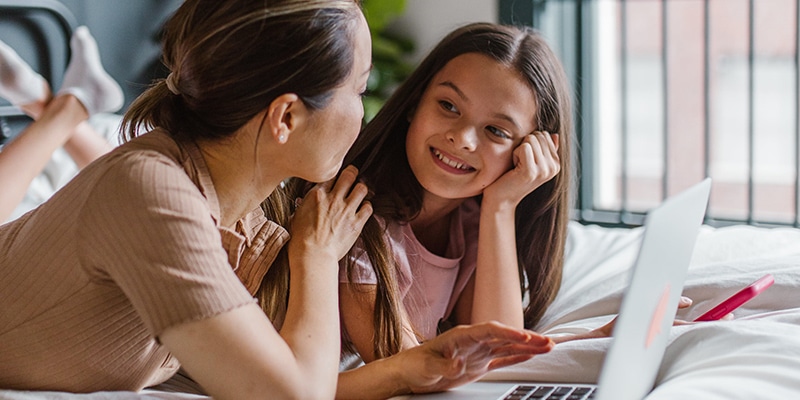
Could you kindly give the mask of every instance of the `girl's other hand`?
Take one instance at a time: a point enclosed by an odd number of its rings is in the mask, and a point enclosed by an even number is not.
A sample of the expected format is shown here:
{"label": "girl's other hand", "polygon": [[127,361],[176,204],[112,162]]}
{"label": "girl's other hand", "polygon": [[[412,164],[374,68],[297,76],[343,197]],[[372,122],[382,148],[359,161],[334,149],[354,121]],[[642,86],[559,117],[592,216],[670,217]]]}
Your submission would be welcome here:
{"label": "girl's other hand", "polygon": [[[611,337],[617,318],[615,316],[610,322],[600,327],[586,333],[569,336],[564,336],[556,339],[556,343],[561,343],[573,340],[592,338],[596,338]],[[689,307],[693,304],[693,300],[690,298],[685,296],[681,296],[678,306],[678,309],[684,309]],[[675,319],[672,325],[676,326],[690,324],[691,322]]]}
{"label": "girl's other hand", "polygon": [[553,178],[560,172],[561,166],[558,154],[559,140],[559,135],[541,131],[537,131],[526,136],[518,147],[513,151],[512,156],[513,167],[484,190],[484,198],[492,197],[501,202],[510,202],[515,206],[526,196],[540,186]]}
{"label": "girl's other hand", "polygon": [[347,252],[355,242],[372,211],[371,203],[364,200],[368,192],[366,185],[356,182],[358,175],[358,169],[352,166],[347,166],[337,179],[315,185],[306,195],[296,210],[291,223],[291,228],[292,239],[289,243],[289,252],[313,249],[315,253],[325,252],[339,260],[344,257]]}
{"label": "girl's other hand", "polygon": [[401,381],[414,393],[425,393],[442,391],[477,380],[489,371],[528,360],[537,354],[549,352],[554,344],[551,339],[531,331],[515,329],[496,322],[456,327],[419,346],[401,352],[386,361],[396,358]]}

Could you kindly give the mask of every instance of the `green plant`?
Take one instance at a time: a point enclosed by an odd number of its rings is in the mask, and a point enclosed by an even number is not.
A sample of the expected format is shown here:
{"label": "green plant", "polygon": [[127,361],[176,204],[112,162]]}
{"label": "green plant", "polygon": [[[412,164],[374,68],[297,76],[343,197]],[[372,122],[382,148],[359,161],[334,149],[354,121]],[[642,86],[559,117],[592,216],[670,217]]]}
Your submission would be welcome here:
{"label": "green plant", "polygon": [[366,123],[374,117],[397,86],[408,77],[414,67],[407,59],[414,49],[415,43],[410,39],[387,31],[387,26],[405,11],[406,0],[362,0],[362,6],[369,25],[372,38],[372,55],[373,69],[370,75],[364,100],[365,115],[364,119]]}

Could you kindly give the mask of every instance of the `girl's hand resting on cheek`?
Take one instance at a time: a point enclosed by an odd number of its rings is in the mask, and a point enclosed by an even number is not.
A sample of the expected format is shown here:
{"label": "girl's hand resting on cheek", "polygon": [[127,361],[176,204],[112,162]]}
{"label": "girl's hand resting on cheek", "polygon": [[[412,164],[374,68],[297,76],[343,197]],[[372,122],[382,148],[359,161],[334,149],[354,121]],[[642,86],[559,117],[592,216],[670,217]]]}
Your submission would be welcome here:
{"label": "girl's hand resting on cheek", "polygon": [[561,168],[560,159],[558,155],[559,135],[541,131],[537,131],[526,136],[518,147],[514,149],[512,157],[513,167],[484,190],[484,198],[494,198],[498,203],[508,202],[516,206],[524,197],[557,175]]}
{"label": "girl's hand resting on cheek", "polygon": [[341,173],[338,179],[315,185],[307,194],[297,209],[291,223],[291,232],[293,239],[289,243],[289,252],[297,250],[299,254],[304,254],[302,248],[312,249],[315,254],[323,253],[331,255],[337,261],[344,257],[346,253],[354,244],[367,220],[372,212],[371,204],[364,200],[368,192],[366,185],[356,182],[358,175],[358,169],[352,166],[348,166]]}
{"label": "girl's hand resting on cheek", "polygon": [[549,352],[555,344],[551,339],[531,331],[515,329],[496,322],[490,322],[473,325],[458,326],[416,347],[401,352],[391,358],[397,358],[401,379],[412,393],[425,393],[442,391],[477,380],[489,371],[528,360],[537,354]]}

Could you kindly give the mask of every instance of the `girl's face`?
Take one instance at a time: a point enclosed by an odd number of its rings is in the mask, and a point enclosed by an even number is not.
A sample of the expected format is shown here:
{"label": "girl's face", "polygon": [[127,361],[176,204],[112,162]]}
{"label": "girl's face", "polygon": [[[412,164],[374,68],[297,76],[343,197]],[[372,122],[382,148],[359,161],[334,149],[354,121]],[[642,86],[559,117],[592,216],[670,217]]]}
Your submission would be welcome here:
{"label": "girl's face", "polygon": [[534,95],[527,82],[514,70],[478,53],[467,53],[452,59],[434,76],[425,91],[412,117],[406,140],[406,149],[409,163],[414,174],[427,193],[445,199],[462,199],[481,194],[486,187],[512,168],[512,152],[522,141],[525,136],[534,132],[536,109]]}

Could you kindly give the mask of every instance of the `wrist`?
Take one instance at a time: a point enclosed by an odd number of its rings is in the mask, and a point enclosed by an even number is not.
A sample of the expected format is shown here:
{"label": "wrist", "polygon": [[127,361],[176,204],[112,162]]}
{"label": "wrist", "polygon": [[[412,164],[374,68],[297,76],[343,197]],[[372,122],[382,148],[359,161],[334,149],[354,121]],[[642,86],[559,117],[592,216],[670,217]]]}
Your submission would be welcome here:
{"label": "wrist", "polygon": [[410,387],[406,382],[407,378],[403,372],[402,363],[396,355],[388,358],[376,360],[354,369],[340,373],[337,389],[337,398],[365,399],[385,399],[397,396],[412,394]]}
{"label": "wrist", "polygon": [[336,266],[338,271],[338,259],[332,252],[326,251],[325,248],[302,243],[290,243],[287,252],[290,269],[294,270],[297,267],[305,265],[315,265],[319,266],[326,265],[332,265]]}
{"label": "wrist", "polygon": [[388,397],[411,394],[412,390],[406,372],[407,365],[402,360],[404,353],[401,352],[390,357],[374,361],[369,364],[375,364],[375,368],[380,371],[385,371],[387,379],[380,384],[386,388]]}
{"label": "wrist", "polygon": [[497,196],[492,196],[485,192],[481,202],[481,210],[497,214],[509,214],[513,215],[519,202],[508,198],[500,198]]}

